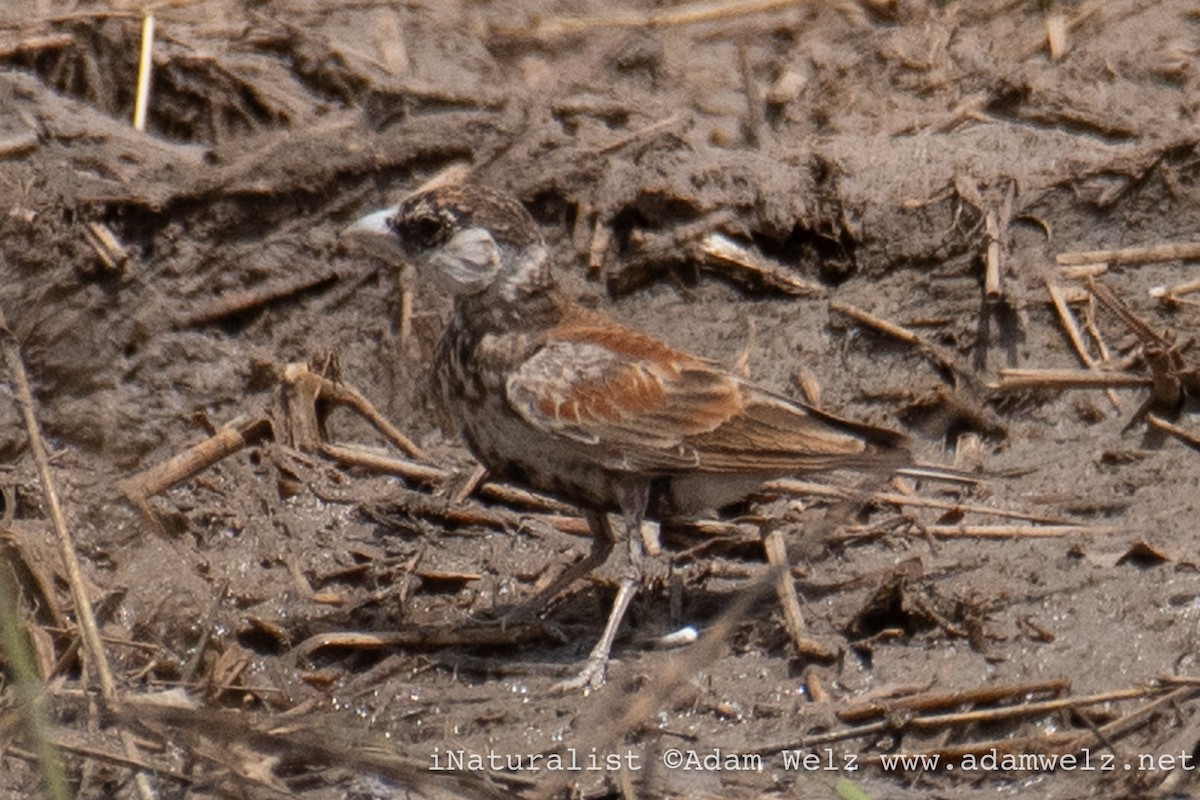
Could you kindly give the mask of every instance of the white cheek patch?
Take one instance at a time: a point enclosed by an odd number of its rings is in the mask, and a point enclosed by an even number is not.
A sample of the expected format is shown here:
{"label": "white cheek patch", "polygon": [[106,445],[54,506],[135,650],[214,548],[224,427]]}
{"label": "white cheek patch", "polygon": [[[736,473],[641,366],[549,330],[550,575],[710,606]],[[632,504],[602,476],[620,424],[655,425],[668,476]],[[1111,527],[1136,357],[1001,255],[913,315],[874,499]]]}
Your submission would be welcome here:
{"label": "white cheek patch", "polygon": [[461,293],[481,290],[494,280],[500,269],[500,258],[499,249],[491,234],[484,228],[476,227],[460,231],[432,254],[429,259],[433,279],[450,292]]}

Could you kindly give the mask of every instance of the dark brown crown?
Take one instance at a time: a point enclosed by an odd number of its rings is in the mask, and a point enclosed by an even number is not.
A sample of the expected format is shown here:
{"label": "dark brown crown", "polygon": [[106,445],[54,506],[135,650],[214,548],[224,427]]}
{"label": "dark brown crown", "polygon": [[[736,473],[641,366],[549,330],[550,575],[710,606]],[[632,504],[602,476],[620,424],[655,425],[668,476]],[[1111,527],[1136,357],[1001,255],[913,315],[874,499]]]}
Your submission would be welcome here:
{"label": "dark brown crown", "polygon": [[442,244],[456,232],[474,227],[486,228],[500,246],[523,248],[542,243],[541,235],[533,219],[521,204],[512,198],[489,189],[466,185],[451,185],[437,188],[411,196],[402,202],[391,224],[408,250],[413,251],[435,247]]}

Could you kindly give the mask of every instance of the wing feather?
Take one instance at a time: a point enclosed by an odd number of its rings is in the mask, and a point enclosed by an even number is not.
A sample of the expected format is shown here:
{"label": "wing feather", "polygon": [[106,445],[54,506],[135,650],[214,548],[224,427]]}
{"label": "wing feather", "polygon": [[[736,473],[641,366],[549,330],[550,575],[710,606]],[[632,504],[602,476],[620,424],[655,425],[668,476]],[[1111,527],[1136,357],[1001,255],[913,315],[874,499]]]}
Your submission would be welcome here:
{"label": "wing feather", "polygon": [[607,324],[565,326],[549,330],[539,348],[509,377],[506,388],[509,405],[532,427],[580,446],[605,468],[669,473],[687,470],[741,474],[785,474],[844,468],[897,466],[907,460],[907,440],[902,434],[846,420],[768,392],[704,360],[680,352],[632,330]]}

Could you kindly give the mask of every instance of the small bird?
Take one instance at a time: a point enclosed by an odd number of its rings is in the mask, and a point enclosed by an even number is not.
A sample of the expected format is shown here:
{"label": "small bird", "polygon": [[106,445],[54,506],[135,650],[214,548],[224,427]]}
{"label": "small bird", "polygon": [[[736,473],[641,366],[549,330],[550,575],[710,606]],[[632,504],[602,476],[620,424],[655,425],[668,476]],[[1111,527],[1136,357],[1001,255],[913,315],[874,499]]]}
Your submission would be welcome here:
{"label": "small bird", "polygon": [[616,632],[641,580],[642,556],[640,530],[644,519],[692,518],[741,500],[773,477],[848,469],[888,473],[910,462],[908,438],[899,432],[847,420],[765,389],[703,358],[690,355],[573,302],[555,287],[544,239],[530,214],[513,198],[480,186],[444,185],[411,195],[398,206],[359,219],[346,233],[381,244],[454,298],[452,317],[435,353],[434,384],[469,449],[494,478],[514,482],[578,506],[586,516],[593,538],[592,551],[538,596],[547,600],[607,561],[618,539],[607,514],[620,514],[627,551],[614,604],[602,635],[579,675],[559,689],[602,685]]}

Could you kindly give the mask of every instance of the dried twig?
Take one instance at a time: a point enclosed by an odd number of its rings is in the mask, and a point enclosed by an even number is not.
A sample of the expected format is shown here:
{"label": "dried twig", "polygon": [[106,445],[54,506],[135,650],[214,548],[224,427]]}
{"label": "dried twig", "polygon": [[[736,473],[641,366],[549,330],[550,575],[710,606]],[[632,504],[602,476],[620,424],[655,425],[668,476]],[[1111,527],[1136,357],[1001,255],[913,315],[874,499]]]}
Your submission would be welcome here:
{"label": "dried twig", "polygon": [[312,275],[304,275],[294,278],[268,283],[250,290],[225,293],[188,315],[179,323],[178,327],[194,327],[220,321],[228,317],[245,312],[286,299],[298,294],[330,284],[339,279],[339,274],[332,270],[326,270]]}
{"label": "dried twig", "polygon": [[999,380],[995,387],[1002,390],[1010,390],[1036,388],[1054,388],[1058,389],[1111,387],[1118,388],[1146,387],[1151,385],[1152,380],[1145,376],[1128,373],[1096,372],[1085,370],[1055,369],[1001,369],[998,374]]}
{"label": "dried twig", "polygon": [[479,464],[472,473],[459,489],[455,491],[451,499],[453,503],[458,504],[464,503],[486,480],[488,476],[488,471],[486,467]]}
{"label": "dried twig", "polygon": [[1096,305],[1094,296],[1089,293],[1084,310],[1083,324],[1089,335],[1096,344],[1102,365],[1111,363],[1111,354],[1097,324],[1095,311]]}
{"label": "dried twig", "polygon": [[938,391],[937,400],[951,414],[971,427],[989,433],[1004,431],[1005,427],[984,404],[992,386],[985,385],[974,372],[962,367],[953,352],[929,341],[911,329],[877,317],[864,310],[851,305],[831,300],[829,304],[830,311],[844,315],[869,328],[899,341],[913,346],[940,371],[943,378],[955,391]]}
{"label": "dried twig", "polygon": [[601,155],[610,154],[633,143],[650,137],[662,131],[667,130],[685,121],[686,117],[680,114],[673,114],[669,116],[621,136],[611,142],[593,148],[592,152]]}
{"label": "dried twig", "polygon": [[1164,674],[1155,679],[1163,685],[1188,686],[1200,686],[1200,676],[1188,675],[1168,675]]}
{"label": "dried twig", "polygon": [[848,317],[865,326],[899,341],[913,346],[942,369],[950,373],[957,379],[974,379],[971,375],[959,366],[955,357],[951,352],[928,341],[917,333],[907,328],[875,316],[864,310],[832,299],[829,304],[830,310]]}
{"label": "dried twig", "polygon": [[744,130],[747,145],[752,148],[758,148],[762,142],[762,132],[765,124],[762,93],[755,79],[750,58],[750,49],[747,42],[743,41],[738,43],[738,63],[742,86],[742,90],[747,107]]}
{"label": "dried twig", "polygon": [[[999,758],[1008,755],[1017,755],[1026,759],[1030,754],[1056,752],[1060,750],[1072,741],[1072,735],[1060,733],[1047,733],[1040,736],[977,741],[962,744],[946,745],[913,755],[918,756],[933,756],[938,758],[939,763],[956,764],[968,756],[979,757],[995,753]],[[867,754],[859,759],[859,763],[865,765],[880,765],[882,758],[877,754]]]}
{"label": "dried twig", "polygon": [[1061,288],[1047,278],[1045,282],[1046,287],[1059,318],[1077,356],[1084,365],[1090,369],[1095,370],[1098,366],[1088,351],[1084,343],[1076,320],[1068,305],[1067,300]]}
{"label": "dried twig", "polygon": [[530,38],[546,41],[605,28],[640,28],[676,26],[721,20],[778,10],[798,4],[799,0],[701,0],[689,4],[658,10],[616,12],[605,16],[585,17],[550,17],[537,20],[531,28],[508,28],[495,31],[502,36],[525,39]]}
{"label": "dried twig", "polygon": [[1149,289],[1149,295],[1169,306],[1182,303],[1195,303],[1195,301],[1189,301],[1181,300],[1182,296],[1200,291],[1200,277],[1171,287],[1157,286]]}
{"label": "dried twig", "polygon": [[1191,448],[1200,451],[1200,436],[1189,431],[1179,426],[1173,424],[1153,414],[1147,414],[1146,419],[1149,424],[1175,437]]}
{"label": "dried twig", "polygon": [[1119,298],[1103,283],[1089,279],[1088,284],[1089,289],[1102,306],[1118,317],[1129,330],[1136,335],[1144,346],[1154,346],[1167,349],[1172,343],[1169,338],[1153,330],[1145,321],[1141,319]]}
{"label": "dried twig", "polygon": [[995,211],[989,210],[985,216],[985,230],[987,238],[987,247],[985,257],[985,277],[984,286],[985,296],[988,302],[995,303],[1003,299],[1003,289],[1001,283],[1002,270],[1001,259],[1001,235]]}
{"label": "dried twig", "polygon": [[155,27],[155,16],[151,13],[147,13],[143,19],[138,71],[135,98],[135,106],[133,118],[133,128],[138,131],[144,131],[148,107],[151,80],[153,43]]}
{"label": "dried twig", "polygon": [[919,131],[934,133],[948,133],[967,120],[986,120],[984,111],[993,98],[990,92],[982,91],[965,97],[953,108],[945,112],[933,112],[908,119],[888,132],[893,136],[909,135]]}
{"label": "dried twig", "polygon": [[7,60],[15,56],[29,54],[37,54],[44,51],[59,50],[69,47],[76,42],[76,36],[71,33],[51,33],[39,35],[26,36],[14,42],[7,42],[0,44],[0,58]]}
{"label": "dried twig", "polygon": [[1047,44],[1051,60],[1058,61],[1065,55],[1069,47],[1067,18],[1062,12],[1049,13],[1045,18]]}
{"label": "dried twig", "polygon": [[1089,287],[1096,299],[1106,309],[1117,316],[1128,329],[1137,336],[1141,343],[1144,360],[1151,374],[1151,394],[1130,421],[1129,425],[1134,424],[1151,410],[1173,412],[1179,408],[1186,393],[1200,393],[1200,371],[1186,363],[1183,356],[1183,347],[1176,344],[1174,332],[1170,330],[1160,333],[1152,329],[1149,324],[1140,318],[1106,286],[1098,282],[1089,280]]}
{"label": "dried twig", "polygon": [[[1071,311],[1061,288],[1047,278],[1045,284],[1057,313],[1067,335],[1078,357],[1089,370],[1098,371],[1101,366],[1091,356],[1083,342],[1077,321]],[[1120,402],[1113,390],[1110,386],[1106,391],[1109,401],[1116,410],[1120,411]]]}
{"label": "dried twig", "polygon": [[834,657],[833,653],[808,637],[802,609],[790,568],[782,532],[776,528],[766,535],[763,542],[768,563],[774,568],[776,577],[775,591],[783,612],[786,627],[800,656],[806,659],[829,660]]}
{"label": "dried twig", "polygon": [[362,650],[377,650],[406,647],[436,649],[465,646],[487,646],[512,645],[546,638],[546,631],[541,625],[516,623],[504,625],[498,623],[455,628],[440,624],[416,627],[385,633],[367,633],[355,631],[321,633],[304,640],[291,651],[292,656],[300,662],[309,659],[318,651],[331,648]]}
{"label": "dried twig", "polygon": [[886,700],[857,703],[835,712],[838,719],[848,723],[855,723],[871,719],[890,716],[895,714],[955,708],[998,702],[1004,700],[1046,694],[1058,695],[1070,688],[1070,681],[1060,679],[1024,684],[983,686],[968,690],[949,692],[923,693]]}
{"label": "dried twig", "polygon": [[488,507],[469,502],[454,504],[426,493],[394,487],[389,492],[386,502],[388,510],[380,516],[394,516],[389,510],[394,507],[404,516],[425,518],[455,526],[463,525],[485,527],[511,531],[519,528],[524,517],[506,508]]}
{"label": "dried twig", "polygon": [[849,317],[869,328],[902,342],[921,348],[927,346],[927,342],[917,333],[907,328],[887,321],[875,316],[864,310],[832,299],[829,304],[830,310]]}
{"label": "dried twig", "polygon": [[[1099,743],[1110,741],[1146,723],[1156,713],[1196,696],[1200,691],[1200,686],[1185,685],[1161,696],[1130,713],[1093,731],[1087,732],[1065,746],[1064,751],[1071,752]],[[1168,686],[1156,686],[1141,690],[1144,696],[1162,693]],[[1136,690],[1130,690],[1131,696]]]}
{"label": "dried twig", "polygon": [[[291,714],[282,725],[277,717],[258,719],[244,710],[214,711],[132,698],[123,712],[121,721],[158,730],[169,728],[185,731],[187,740],[205,743],[196,750],[239,774],[245,781],[267,786],[269,796],[280,796],[279,785],[271,781],[271,769],[282,759],[319,768],[335,767],[352,769],[356,774],[375,775],[421,796],[462,798],[466,800],[502,800],[523,794],[535,785],[528,777],[495,771],[479,774],[460,770],[431,771],[428,752],[420,758],[405,756],[386,740],[371,738],[336,729],[316,715]],[[242,795],[263,795],[243,788]]]}
{"label": "dried twig", "polygon": [[588,250],[588,273],[594,277],[598,277],[602,274],[605,257],[610,246],[612,234],[610,226],[597,215],[593,222],[593,231]]}
{"label": "dried twig", "polygon": [[283,381],[288,399],[288,419],[292,443],[301,449],[310,450],[318,449],[322,440],[315,405],[318,400],[348,407],[362,416],[389,441],[411,456],[428,461],[426,454],[402,432],[378,412],[370,402],[352,386],[336,382],[314,372],[304,363],[291,363],[284,368]]}
{"label": "dried twig", "polygon": [[93,249],[106,269],[112,272],[118,272],[123,269],[130,256],[128,249],[107,225],[97,222],[90,222],[84,228],[84,236],[88,243]]}
{"label": "dried twig", "polygon": [[1177,260],[1193,260],[1200,259],[1200,242],[1183,242],[1112,250],[1080,251],[1061,253],[1056,258],[1056,263],[1060,266],[1075,266],[1089,264],[1106,263],[1112,266],[1146,264]]}
{"label": "dried twig", "polygon": [[271,425],[268,419],[260,418],[247,421],[242,419],[234,420],[211,436],[170,458],[120,482],[118,486],[122,493],[140,506],[149,498],[171,487],[196,475],[219,461],[249,445],[268,437],[271,433]]}
{"label": "dried twig", "polygon": [[[916,526],[911,534],[919,537],[993,539],[1028,538],[1057,538],[1079,535],[1100,535],[1118,532],[1118,528],[1110,526],[1091,526],[1074,524],[1066,525],[998,525],[937,524]],[[866,525],[847,526],[831,539],[841,541],[877,533],[877,527]]]}
{"label": "dried twig", "polygon": [[1005,720],[1039,717],[1054,712],[1123,700],[1136,699],[1163,693],[1162,687],[1142,687],[1134,689],[1119,690],[1089,695],[1025,703],[1018,705],[915,717],[900,721],[889,719],[876,723],[839,729],[805,738],[797,742],[763,748],[764,752],[788,749],[806,749],[833,742],[886,732],[897,728],[915,731],[933,731],[955,726],[993,723]]}
{"label": "dried twig", "polygon": [[[58,496],[44,443],[36,416],[34,400],[17,340],[0,309],[0,344],[23,418],[50,518],[55,531],[74,605],[84,648],[99,680],[101,697],[110,710],[117,710],[120,700],[95,618],[93,607],[84,582],[82,571]],[[137,750],[132,735],[122,728],[118,732],[126,757],[137,760]],[[140,795],[146,800],[154,797],[146,772],[137,771],[135,781]]]}
{"label": "dried twig", "polygon": [[[103,749],[68,741],[61,737],[56,737],[52,741],[55,748],[87,759],[154,773],[157,778],[163,778],[189,785],[193,782],[193,778],[164,764],[151,762]],[[6,749],[5,753],[35,764],[40,758],[35,754],[12,746]]]}
{"label": "dried twig", "polygon": [[1108,263],[1100,262],[1102,263],[1087,264],[1072,266],[1061,266],[1057,268],[1057,273],[1060,277],[1073,280],[1083,280],[1105,274],[1108,270]]}
{"label": "dried twig", "polygon": [[[321,453],[342,463],[397,475],[408,480],[426,483],[440,483],[448,480],[454,475],[450,470],[388,456],[359,447],[330,444],[323,444],[318,448]],[[479,487],[479,493],[501,502],[520,507],[560,511],[566,507],[556,501],[503,483],[488,482]]]}
{"label": "dried twig", "polygon": [[[1071,520],[1058,517],[1045,516],[1017,510],[996,508],[975,504],[888,492],[878,492],[863,499],[869,503],[884,503],[898,507],[929,508],[961,514],[971,513],[1003,518],[1016,519],[1045,524],[1064,525],[1073,524]],[[820,496],[841,499],[847,499],[858,496],[843,488],[819,483],[794,479],[778,479],[765,484],[763,488],[765,492]]]}
{"label": "dried twig", "polygon": [[399,306],[398,311],[399,321],[398,325],[399,335],[399,341],[402,346],[407,346],[412,337],[413,302],[414,292],[409,286],[401,286],[399,290]]}
{"label": "dried twig", "polygon": [[[822,293],[824,288],[795,276],[785,267],[770,260],[722,234],[714,231],[706,235],[696,248],[700,256],[712,264],[724,267],[732,267],[745,273],[744,277],[760,282],[765,286],[795,296],[802,296]],[[733,275],[740,280],[743,276]]]}

